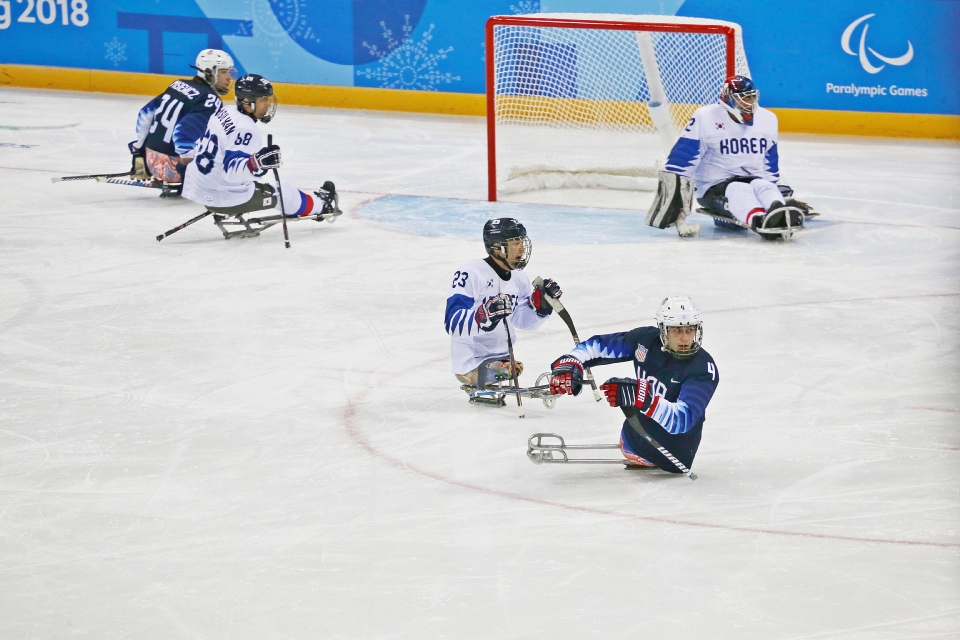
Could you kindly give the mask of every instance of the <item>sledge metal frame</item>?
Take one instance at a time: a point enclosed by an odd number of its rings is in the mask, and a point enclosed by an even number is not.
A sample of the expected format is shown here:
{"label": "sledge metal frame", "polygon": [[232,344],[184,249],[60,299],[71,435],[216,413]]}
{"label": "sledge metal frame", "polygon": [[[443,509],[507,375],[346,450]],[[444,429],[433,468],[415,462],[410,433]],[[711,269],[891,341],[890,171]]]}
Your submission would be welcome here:
{"label": "sledge metal frame", "polygon": [[[259,217],[245,218],[250,213],[228,214],[214,213],[213,221],[223,234],[224,239],[254,237],[259,236],[261,232],[275,225],[283,223],[285,218],[288,223],[303,220],[327,221],[332,224],[342,213],[338,208],[335,211],[299,217],[286,217],[280,214]],[[229,230],[228,228],[243,227],[239,230]]]}
{"label": "sledge metal frame", "polygon": [[473,385],[465,384],[461,385],[461,389],[468,393],[471,400],[478,399],[490,399],[485,403],[494,406],[505,406],[505,399],[507,395],[518,395],[528,398],[541,400],[547,409],[553,409],[559,396],[550,393],[549,384],[540,384],[545,377],[548,381],[550,375],[547,371],[538,377],[535,386],[522,388],[511,386],[510,379],[498,379],[495,383],[486,385],[482,390]]}
{"label": "sledge metal frame", "polygon": [[[635,465],[625,458],[618,459],[598,458],[571,458],[567,453],[573,451],[610,450],[615,449],[620,451],[620,444],[574,445],[566,444],[562,436],[551,433],[536,433],[528,437],[527,456],[534,464],[553,463],[565,464],[569,463],[580,464],[620,464],[632,469],[656,469],[656,467],[643,467]],[[556,439],[552,442],[545,442],[546,439]]]}

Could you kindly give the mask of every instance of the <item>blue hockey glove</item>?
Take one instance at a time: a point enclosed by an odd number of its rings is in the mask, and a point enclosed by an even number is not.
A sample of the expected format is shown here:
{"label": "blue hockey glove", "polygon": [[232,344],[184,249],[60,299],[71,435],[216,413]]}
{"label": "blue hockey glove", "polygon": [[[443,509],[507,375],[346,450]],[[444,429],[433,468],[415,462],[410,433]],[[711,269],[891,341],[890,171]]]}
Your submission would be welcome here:
{"label": "blue hockey glove", "polygon": [[653,399],[648,390],[648,381],[644,379],[639,381],[631,378],[611,378],[600,386],[605,395],[611,407],[633,407],[644,413],[650,408]]}
{"label": "blue hockey glove", "polygon": [[539,316],[544,317],[550,315],[554,309],[546,298],[548,296],[555,299],[559,299],[562,295],[562,291],[557,283],[553,280],[548,278],[544,281],[542,286],[539,285],[534,288],[530,298],[530,305],[536,312]]}
{"label": "blue hockey glove", "polygon": [[247,162],[247,166],[250,171],[255,174],[264,172],[268,169],[278,168],[282,165],[280,149],[279,145],[270,145],[263,148],[251,155]]}
{"label": "blue hockey glove", "polygon": [[562,356],[551,364],[550,391],[552,395],[579,395],[583,384],[583,365],[580,360],[572,356]]}
{"label": "blue hockey glove", "polygon": [[508,294],[502,293],[492,297],[481,304],[475,313],[475,319],[480,329],[486,332],[492,331],[497,325],[502,318],[511,314],[513,310],[512,298]]}

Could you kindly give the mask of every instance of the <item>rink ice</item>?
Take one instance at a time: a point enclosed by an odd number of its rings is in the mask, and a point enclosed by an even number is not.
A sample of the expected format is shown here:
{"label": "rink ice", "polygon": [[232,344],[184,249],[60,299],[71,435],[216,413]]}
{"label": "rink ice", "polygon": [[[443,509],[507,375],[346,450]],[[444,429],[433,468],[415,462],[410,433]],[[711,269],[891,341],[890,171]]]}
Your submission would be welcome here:
{"label": "rink ice", "polygon": [[[558,432],[571,443],[616,442],[621,414],[589,397],[560,398],[552,411],[528,400],[523,421],[512,404],[502,410],[468,406],[451,373],[442,316],[452,271],[483,252],[474,218],[531,211],[510,203],[486,204],[484,120],[282,107],[268,131],[284,149],[283,178],[307,188],[335,180],[345,215],[336,223],[293,222],[287,251],[278,227],[257,238],[225,241],[207,219],[157,244],[153,237],[203,210],[190,202],[159,200],[152,191],[91,183],[49,183],[52,176],[125,169],[134,116],[144,98],[3,89],[0,93],[0,585],[0,638],[758,638],[960,638],[960,404],[957,399],[960,277],[960,147],[952,142],[787,136],[781,141],[784,178],[823,212],[822,221],[787,244],[706,229],[702,238],[682,242],[672,231],[637,230],[643,213],[561,208],[530,215],[534,251],[528,274],[556,278],[582,337],[649,324],[662,296],[688,293],[704,311],[706,347],[715,358],[721,378],[694,466],[700,480],[610,467],[531,465],[523,451],[532,432]],[[529,384],[572,344],[563,322],[552,317],[539,332],[521,334],[516,348]],[[594,370],[600,380],[630,371],[619,364]],[[612,225],[608,235],[593,232],[595,220]],[[43,130],[7,128],[77,124]]]}

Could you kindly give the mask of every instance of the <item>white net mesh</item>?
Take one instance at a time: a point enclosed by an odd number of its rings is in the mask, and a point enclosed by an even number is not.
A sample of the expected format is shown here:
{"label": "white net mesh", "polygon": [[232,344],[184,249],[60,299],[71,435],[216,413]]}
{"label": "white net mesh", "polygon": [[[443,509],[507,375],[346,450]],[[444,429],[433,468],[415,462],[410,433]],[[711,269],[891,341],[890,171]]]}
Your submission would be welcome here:
{"label": "white net mesh", "polygon": [[670,147],[696,107],[715,102],[727,70],[727,40],[723,34],[696,32],[698,25],[719,25],[735,29],[735,73],[750,76],[738,25],[714,20],[660,16],[628,16],[597,14],[538,14],[527,19],[592,20],[610,24],[647,23],[678,25],[691,31],[640,31],[584,27],[573,24],[556,27],[538,27],[522,24],[495,24],[489,50],[493,57],[494,75],[496,186],[499,193],[569,186],[633,189],[656,189],[656,175]]}

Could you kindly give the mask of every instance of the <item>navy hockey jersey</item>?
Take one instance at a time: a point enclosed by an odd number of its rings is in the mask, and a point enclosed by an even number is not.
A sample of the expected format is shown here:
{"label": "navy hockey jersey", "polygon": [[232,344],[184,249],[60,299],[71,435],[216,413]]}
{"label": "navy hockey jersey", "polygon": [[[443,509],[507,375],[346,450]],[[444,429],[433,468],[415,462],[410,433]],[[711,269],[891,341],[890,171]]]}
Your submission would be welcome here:
{"label": "navy hockey jersey", "polygon": [[[689,360],[680,360],[663,351],[659,328],[646,326],[624,332],[594,336],[582,342],[568,353],[590,367],[632,360],[636,378],[648,380],[648,389],[656,397],[646,413],[636,414],[647,433],[686,465],[691,466],[700,442],[706,409],[719,383],[719,373],[711,356],[702,348]],[[632,450],[668,471],[675,471],[674,466],[655,450],[625,421],[623,435]]]}
{"label": "navy hockey jersey", "polygon": [[214,89],[200,77],[174,81],[163,94],[159,95],[142,108],[138,116],[136,149],[144,147],[172,156],[193,157],[194,144],[205,132],[210,116],[220,108],[222,101]]}

